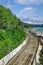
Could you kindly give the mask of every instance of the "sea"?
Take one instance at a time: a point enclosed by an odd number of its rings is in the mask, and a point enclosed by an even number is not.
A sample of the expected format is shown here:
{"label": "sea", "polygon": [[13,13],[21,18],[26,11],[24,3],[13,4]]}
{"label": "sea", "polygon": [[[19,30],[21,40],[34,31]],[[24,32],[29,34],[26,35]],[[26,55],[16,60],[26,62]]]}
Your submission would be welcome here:
{"label": "sea", "polygon": [[37,28],[32,29],[37,32],[43,32],[43,27],[39,27]]}

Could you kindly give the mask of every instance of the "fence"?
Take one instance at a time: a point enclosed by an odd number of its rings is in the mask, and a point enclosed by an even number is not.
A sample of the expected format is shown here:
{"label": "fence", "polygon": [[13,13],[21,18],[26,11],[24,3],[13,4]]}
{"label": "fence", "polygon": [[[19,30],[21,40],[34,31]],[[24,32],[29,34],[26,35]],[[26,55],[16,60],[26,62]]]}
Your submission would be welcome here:
{"label": "fence", "polygon": [[19,46],[7,55],[3,58],[0,60],[0,65],[6,65],[7,62],[12,58],[14,58],[12,57],[16,55],[18,51],[20,51],[21,48],[25,45],[28,38],[26,38],[26,40]]}

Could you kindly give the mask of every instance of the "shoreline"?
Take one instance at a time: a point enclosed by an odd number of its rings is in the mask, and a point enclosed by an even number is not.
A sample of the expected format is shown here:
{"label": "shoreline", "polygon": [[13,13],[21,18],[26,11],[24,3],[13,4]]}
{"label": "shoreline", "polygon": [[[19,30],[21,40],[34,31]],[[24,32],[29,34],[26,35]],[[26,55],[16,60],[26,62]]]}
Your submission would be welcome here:
{"label": "shoreline", "polygon": [[43,38],[43,32],[37,31],[35,30],[39,28],[34,28],[29,30],[31,31],[29,32],[36,34],[36,36],[39,36]]}
{"label": "shoreline", "polygon": [[38,32],[31,30],[29,32],[36,37],[37,37],[37,38],[39,41],[42,46],[43,44],[43,36],[41,32]]}

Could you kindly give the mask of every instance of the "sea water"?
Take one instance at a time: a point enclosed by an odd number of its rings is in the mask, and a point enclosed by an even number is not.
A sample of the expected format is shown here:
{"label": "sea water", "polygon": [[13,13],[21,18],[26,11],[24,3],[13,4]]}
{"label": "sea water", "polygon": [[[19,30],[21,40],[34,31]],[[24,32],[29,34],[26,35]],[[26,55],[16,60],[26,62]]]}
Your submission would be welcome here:
{"label": "sea water", "polygon": [[43,27],[39,27],[37,28],[32,29],[36,31],[39,32],[43,32]]}

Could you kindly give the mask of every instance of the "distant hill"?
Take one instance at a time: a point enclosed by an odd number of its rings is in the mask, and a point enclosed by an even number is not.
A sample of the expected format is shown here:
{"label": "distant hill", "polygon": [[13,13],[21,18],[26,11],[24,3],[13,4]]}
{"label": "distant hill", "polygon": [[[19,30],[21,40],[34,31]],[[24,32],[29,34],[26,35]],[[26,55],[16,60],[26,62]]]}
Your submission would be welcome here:
{"label": "distant hill", "polygon": [[32,27],[30,28],[37,27],[43,27],[43,24],[31,24],[22,22],[22,23],[25,28],[29,28]]}
{"label": "distant hill", "polygon": [[24,32],[24,28],[22,24],[21,23],[20,19],[15,16],[17,15],[13,15],[11,11],[9,11],[11,10],[4,7],[5,6],[0,5],[0,59],[6,55],[14,49],[19,45],[22,43],[26,36],[26,33]]}
{"label": "distant hill", "polygon": [[39,25],[43,24],[43,20],[39,18],[38,20],[38,18],[34,19],[33,17],[33,19],[29,18],[22,18],[22,21],[26,23],[26,22],[30,24],[34,24]]}

